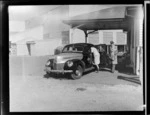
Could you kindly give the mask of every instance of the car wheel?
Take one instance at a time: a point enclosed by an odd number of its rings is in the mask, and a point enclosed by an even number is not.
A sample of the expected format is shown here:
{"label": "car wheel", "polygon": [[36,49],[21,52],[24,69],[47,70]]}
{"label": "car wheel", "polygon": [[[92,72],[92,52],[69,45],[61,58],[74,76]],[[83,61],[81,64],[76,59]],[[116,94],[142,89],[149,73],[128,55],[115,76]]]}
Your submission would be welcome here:
{"label": "car wheel", "polygon": [[78,79],[82,77],[83,73],[83,68],[79,65],[78,65],[75,71],[71,74],[71,78],[74,79]]}

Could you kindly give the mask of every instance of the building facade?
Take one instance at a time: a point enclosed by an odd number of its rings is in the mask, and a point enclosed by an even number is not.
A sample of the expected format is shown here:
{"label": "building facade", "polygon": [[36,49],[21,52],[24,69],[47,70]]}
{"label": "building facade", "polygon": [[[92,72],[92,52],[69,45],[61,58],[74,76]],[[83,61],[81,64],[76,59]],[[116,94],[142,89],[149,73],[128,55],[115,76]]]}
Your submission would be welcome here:
{"label": "building facade", "polygon": [[[18,53],[15,55],[31,55],[35,56],[46,55],[53,55],[54,53],[54,49],[59,46],[64,45],[69,43],[69,30],[70,26],[63,23],[62,20],[68,18],[69,6],[67,5],[63,5],[59,6],[54,9],[44,13],[42,15],[38,15],[28,19],[24,21],[10,21],[10,39],[11,43],[15,43],[19,49],[16,52]],[[21,24],[20,27],[16,28],[14,27],[19,23]],[[28,49],[30,49],[32,50],[30,53]],[[21,31],[17,28],[22,28]],[[32,41],[34,41],[34,44],[32,44]],[[31,45],[30,43],[31,41]]]}
{"label": "building facade", "polygon": [[[49,11],[42,14],[43,15],[38,15],[24,21],[10,21],[10,37],[11,43],[16,44],[16,55],[29,55],[33,56],[48,55],[54,55],[54,49],[60,46],[65,45],[71,43],[79,43],[84,42],[96,44],[107,44],[109,47],[109,43],[112,39],[118,47],[118,50],[125,52],[127,51],[130,55],[130,65],[133,69],[134,73],[139,74],[140,72],[140,66],[142,61],[141,57],[142,57],[143,44],[142,38],[143,40],[143,23],[142,10],[142,6],[122,5],[124,6],[110,5],[61,5]],[[15,25],[21,26],[14,29]],[[70,20],[66,23],[64,23],[64,20]]]}

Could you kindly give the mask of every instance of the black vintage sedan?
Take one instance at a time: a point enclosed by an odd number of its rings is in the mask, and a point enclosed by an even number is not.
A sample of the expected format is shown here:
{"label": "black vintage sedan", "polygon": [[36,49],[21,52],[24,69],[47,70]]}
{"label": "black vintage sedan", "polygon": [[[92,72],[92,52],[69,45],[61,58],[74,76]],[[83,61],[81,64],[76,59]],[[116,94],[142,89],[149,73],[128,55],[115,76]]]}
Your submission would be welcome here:
{"label": "black vintage sedan", "polygon": [[83,72],[88,71],[94,68],[93,67],[92,60],[93,62],[92,54],[90,48],[93,47],[94,47],[94,45],[89,43],[76,43],[74,44],[70,44],[65,46],[60,54],[54,55],[48,60],[45,66],[45,70],[47,74],[52,73],[69,73],[72,79],[78,79],[82,77],[83,73]]}

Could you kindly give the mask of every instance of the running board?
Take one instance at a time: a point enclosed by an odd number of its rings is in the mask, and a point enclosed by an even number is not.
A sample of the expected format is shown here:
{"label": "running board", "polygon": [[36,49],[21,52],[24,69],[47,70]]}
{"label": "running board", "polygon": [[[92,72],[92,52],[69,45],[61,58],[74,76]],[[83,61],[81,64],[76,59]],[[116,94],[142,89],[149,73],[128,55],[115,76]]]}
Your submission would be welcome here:
{"label": "running board", "polygon": [[92,67],[85,69],[84,72],[86,72],[94,69],[94,67]]}

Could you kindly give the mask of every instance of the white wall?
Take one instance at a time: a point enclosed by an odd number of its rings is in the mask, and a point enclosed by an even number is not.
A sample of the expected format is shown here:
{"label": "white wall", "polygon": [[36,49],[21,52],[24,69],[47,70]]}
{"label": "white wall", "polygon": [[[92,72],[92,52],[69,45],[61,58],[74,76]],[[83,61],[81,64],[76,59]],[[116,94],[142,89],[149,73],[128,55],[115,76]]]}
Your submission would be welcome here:
{"label": "white wall", "polygon": [[35,41],[33,40],[43,39],[43,28],[41,25],[40,27],[36,27],[36,28],[29,29],[26,31],[15,34],[10,36],[10,41],[15,42],[17,45],[17,55],[29,55],[28,49],[27,48],[26,41],[30,40]]}
{"label": "white wall", "polygon": [[9,21],[9,32],[21,32],[25,30],[25,21]]}
{"label": "white wall", "polygon": [[36,40],[41,39],[43,39],[43,26],[38,26],[40,27],[37,27],[30,29],[27,30],[13,35],[10,35],[10,39],[9,37],[10,41],[15,42],[25,39],[27,39],[31,38]]}
{"label": "white wall", "polygon": [[[99,33],[97,31],[89,34],[88,33],[88,38],[87,39],[88,43],[91,43],[95,45],[99,44]],[[88,32],[89,32],[89,31],[88,30]]]}
{"label": "white wall", "polygon": [[27,20],[26,21],[26,28],[29,29],[27,28],[31,28],[41,25],[43,25],[44,31],[43,30],[44,34],[48,34],[50,35],[49,38],[54,38],[55,36],[57,37],[61,37],[61,31],[68,31],[69,29],[69,25],[64,24],[62,21],[63,19],[68,18],[69,6],[67,5],[60,5],[60,7],[55,8],[57,9],[51,10],[48,12],[42,15],[39,15],[35,17],[31,18]]}
{"label": "white wall", "polygon": [[53,55],[54,53],[54,49],[57,47],[62,45],[62,40],[60,39],[52,39],[50,40],[42,40],[36,41],[36,43],[35,44],[31,46],[31,55],[36,56]]}
{"label": "white wall", "polygon": [[26,56],[24,55],[29,55],[28,48],[27,50],[27,45],[25,44],[17,44],[17,55],[21,55]]}
{"label": "white wall", "polygon": [[69,36],[71,37],[70,40],[71,43],[85,43],[85,35],[83,31],[79,29],[71,29],[70,32],[71,35]]}

